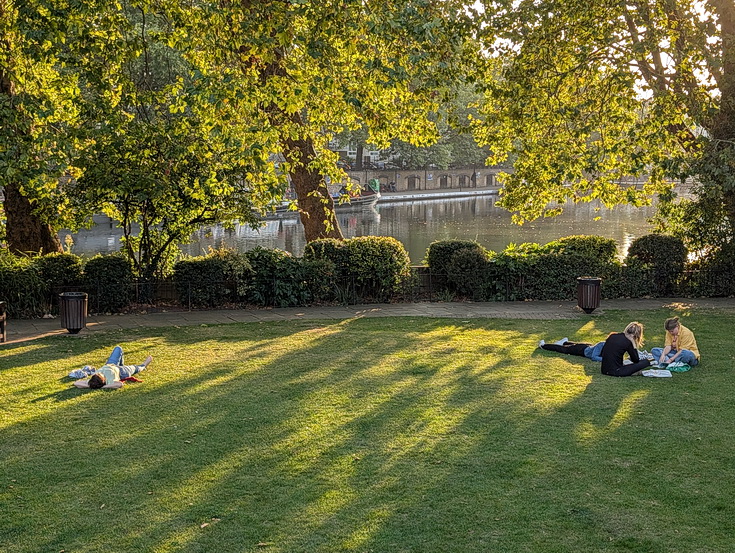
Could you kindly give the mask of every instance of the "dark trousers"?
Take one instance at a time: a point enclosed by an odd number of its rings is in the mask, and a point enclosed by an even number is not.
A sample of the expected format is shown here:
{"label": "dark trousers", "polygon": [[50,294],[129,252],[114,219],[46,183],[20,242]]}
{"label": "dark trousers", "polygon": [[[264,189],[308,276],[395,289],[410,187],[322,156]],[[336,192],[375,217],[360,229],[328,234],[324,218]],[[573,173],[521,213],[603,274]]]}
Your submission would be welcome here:
{"label": "dark trousers", "polygon": [[584,350],[592,344],[585,343],[576,343],[567,341],[563,345],[553,344],[545,344],[540,348],[550,351],[565,354],[580,356],[584,357]]}
{"label": "dark trousers", "polygon": [[647,369],[651,367],[650,361],[643,359],[638,362],[630,364],[625,364],[612,370],[608,370],[607,372],[603,371],[602,373],[610,376],[623,377],[630,376],[639,371]]}

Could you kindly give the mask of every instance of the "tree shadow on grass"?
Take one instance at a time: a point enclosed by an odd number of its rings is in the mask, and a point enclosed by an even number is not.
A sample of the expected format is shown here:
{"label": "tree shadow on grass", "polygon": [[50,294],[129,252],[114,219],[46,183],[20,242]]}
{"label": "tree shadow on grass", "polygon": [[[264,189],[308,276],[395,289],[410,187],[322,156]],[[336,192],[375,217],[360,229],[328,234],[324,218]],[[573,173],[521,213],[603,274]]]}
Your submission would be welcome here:
{"label": "tree shadow on grass", "polygon": [[[637,411],[647,412],[655,390],[642,379],[609,379],[565,359],[541,359],[531,355],[536,341],[511,325],[493,349],[480,344],[496,328],[438,320],[418,321],[398,337],[389,325],[366,321],[272,325],[258,329],[245,325],[160,333],[159,340],[176,350],[180,365],[163,367],[144,384],[104,394],[88,392],[6,428],[3,475],[15,479],[21,500],[6,492],[3,502],[15,513],[3,529],[5,535],[41,550],[95,551],[105,544],[114,544],[116,550],[239,551],[276,551],[564,551],[609,538],[624,550],[659,550],[656,538],[608,494],[621,486],[615,478],[640,477],[640,470],[662,447],[642,452],[633,427]],[[46,523],[43,537],[33,531],[41,517]],[[89,524],[102,514],[107,522],[102,528]],[[614,508],[614,516],[605,517],[606,508]]]}

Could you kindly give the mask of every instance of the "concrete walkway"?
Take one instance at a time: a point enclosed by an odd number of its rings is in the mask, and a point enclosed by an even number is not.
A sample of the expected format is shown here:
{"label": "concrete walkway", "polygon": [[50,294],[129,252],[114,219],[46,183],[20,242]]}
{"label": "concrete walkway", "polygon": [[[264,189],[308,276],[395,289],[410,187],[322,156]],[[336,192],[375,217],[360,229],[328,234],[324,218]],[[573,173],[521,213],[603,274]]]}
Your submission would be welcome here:
{"label": "concrete walkway", "polygon": [[[117,315],[92,315],[87,318],[87,326],[77,336],[123,329],[151,327],[185,326],[189,325],[276,321],[304,319],[346,319],[366,317],[424,317],[469,319],[476,318],[561,319],[575,319],[598,316],[612,310],[670,309],[672,313],[690,309],[723,311],[735,314],[735,298],[691,299],[670,299],[657,299],[604,300],[600,308],[591,315],[584,314],[573,301],[561,302],[555,301],[455,303],[436,302],[319,307],[194,311],[171,311]],[[0,352],[5,345],[32,340],[47,336],[75,336],[62,329],[58,317],[53,319],[7,320],[7,340],[5,344],[0,343]]]}

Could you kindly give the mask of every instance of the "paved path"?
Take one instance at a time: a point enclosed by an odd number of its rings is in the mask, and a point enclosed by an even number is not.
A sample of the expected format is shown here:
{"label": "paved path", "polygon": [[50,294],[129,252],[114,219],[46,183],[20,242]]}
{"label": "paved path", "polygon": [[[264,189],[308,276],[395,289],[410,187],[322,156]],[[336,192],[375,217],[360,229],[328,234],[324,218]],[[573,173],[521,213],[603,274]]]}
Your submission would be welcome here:
{"label": "paved path", "polygon": [[[437,302],[320,307],[194,311],[175,311],[118,315],[95,315],[87,317],[87,326],[78,335],[132,328],[157,327],[291,320],[300,319],[345,319],[365,317],[388,317],[392,316],[454,318],[576,319],[590,316],[585,314],[576,306],[576,302],[531,301],[527,302],[511,302],[449,303]],[[600,309],[593,312],[592,317],[600,315],[609,310],[634,310],[668,308],[674,311],[689,309],[712,309],[735,313],[735,298],[691,299],[668,299],[604,300]],[[37,339],[46,336],[69,335],[67,331],[61,328],[58,318],[53,319],[7,320],[7,344],[0,344],[0,352],[4,345]]]}

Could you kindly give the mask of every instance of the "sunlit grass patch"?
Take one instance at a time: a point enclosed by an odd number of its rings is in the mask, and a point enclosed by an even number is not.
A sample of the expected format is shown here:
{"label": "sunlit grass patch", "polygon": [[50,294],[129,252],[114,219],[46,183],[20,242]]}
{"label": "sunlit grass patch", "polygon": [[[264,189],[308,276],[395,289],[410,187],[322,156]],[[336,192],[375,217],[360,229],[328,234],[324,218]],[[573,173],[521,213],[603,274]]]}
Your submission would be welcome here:
{"label": "sunlit grass patch", "polygon": [[[563,337],[594,342],[636,318],[647,324],[648,348],[662,341],[665,312],[613,313],[573,321],[473,320],[469,321],[405,318],[286,322],[137,330],[73,339],[58,337],[0,349],[2,436],[0,443],[0,550],[14,553],[42,551],[235,551],[324,552],[353,551],[471,552],[628,551],[680,552],[728,550],[734,527],[730,496],[735,477],[732,456],[732,348],[726,347],[729,318],[715,313],[690,313],[685,323],[696,332],[703,355],[703,366],[668,379],[602,377],[595,362],[538,350],[538,340]],[[101,364],[117,342],[124,346],[129,363],[154,355],[150,369],[139,375],[143,382],[112,391],[76,390],[65,374],[83,364]]]}

